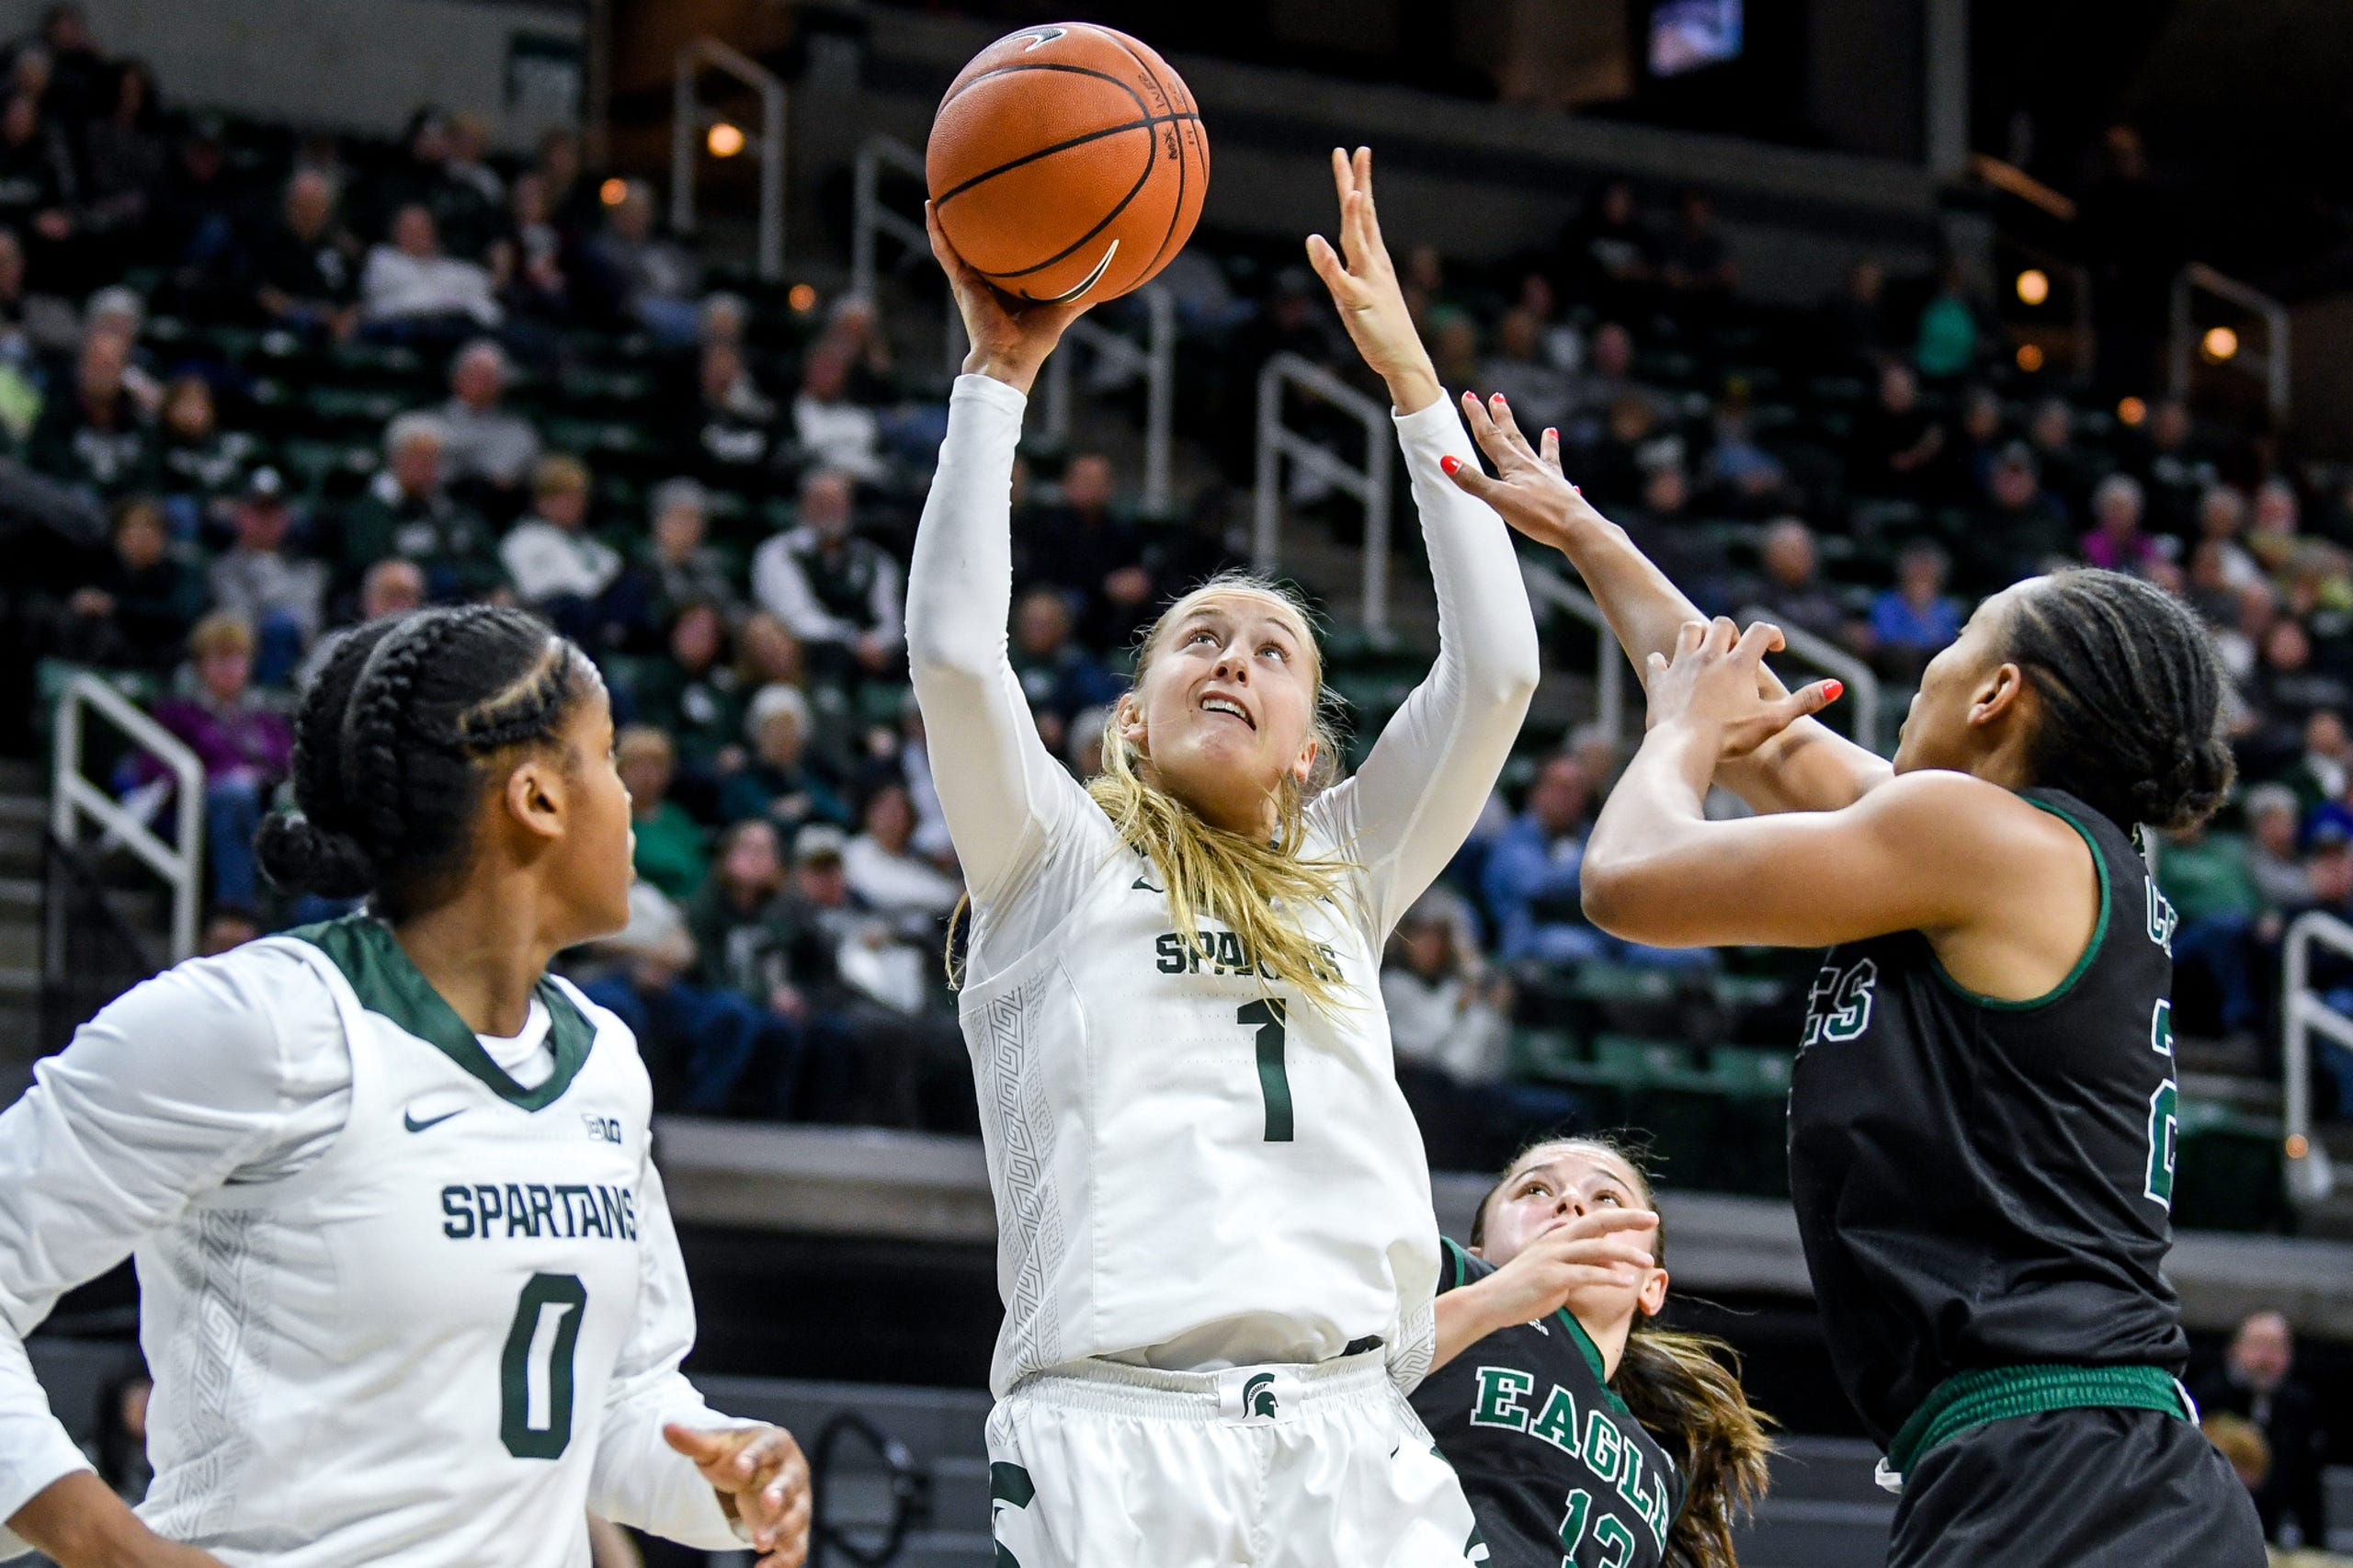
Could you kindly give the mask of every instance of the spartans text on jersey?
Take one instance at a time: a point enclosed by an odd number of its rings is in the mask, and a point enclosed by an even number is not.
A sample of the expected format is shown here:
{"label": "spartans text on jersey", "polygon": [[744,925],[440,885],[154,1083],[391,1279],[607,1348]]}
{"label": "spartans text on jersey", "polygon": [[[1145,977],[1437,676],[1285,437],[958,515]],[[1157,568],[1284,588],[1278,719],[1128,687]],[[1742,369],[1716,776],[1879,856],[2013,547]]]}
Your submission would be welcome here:
{"label": "spartans text on jersey", "polygon": [[[444,1235],[453,1240],[504,1238],[600,1238],[635,1242],[638,1236],[634,1193],[631,1187],[603,1184],[473,1183],[446,1185],[439,1190]],[[504,1231],[494,1233],[493,1227],[503,1223]]]}

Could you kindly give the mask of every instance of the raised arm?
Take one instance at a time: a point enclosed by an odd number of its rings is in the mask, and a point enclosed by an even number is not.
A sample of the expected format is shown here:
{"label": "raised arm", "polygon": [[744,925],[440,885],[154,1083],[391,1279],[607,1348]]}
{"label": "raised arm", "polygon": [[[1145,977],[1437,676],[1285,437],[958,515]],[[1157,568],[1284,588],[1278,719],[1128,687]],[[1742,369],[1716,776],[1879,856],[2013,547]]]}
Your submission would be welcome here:
{"label": "raised arm", "polygon": [[1010,528],[1011,473],[1026,399],[1040,365],[1083,307],[1032,305],[1017,313],[955,255],[935,221],[929,225],[934,251],[950,279],[972,347],[950,398],[949,429],[917,531],[907,587],[906,629],[913,683],[921,707],[936,787],[967,882],[977,903],[986,903],[1047,838],[1072,784],[1042,743],[1006,652],[1012,579]]}
{"label": "raised arm", "polygon": [[[1707,618],[1633,543],[1625,531],[1593,508],[1562,473],[1556,432],[1547,429],[1532,448],[1500,395],[1488,405],[1465,393],[1464,413],[1472,433],[1498,471],[1491,480],[1472,462],[1451,472],[1454,484],[1490,504],[1516,530],[1563,551],[1584,580],[1639,675],[1650,655],[1672,653],[1681,626]],[[1816,683],[1792,693],[1761,664],[1758,687],[1784,722],[1779,733],[1746,756],[1726,760],[1716,779],[1760,812],[1832,810],[1850,803],[1893,776],[1888,763],[1811,717],[1838,695],[1836,682]]]}
{"label": "raised arm", "polygon": [[1533,622],[1509,535],[1491,508],[1447,482],[1448,465],[1475,467],[1475,455],[1416,335],[1379,230],[1371,192],[1370,150],[1358,148],[1353,159],[1336,150],[1332,159],[1342,208],[1340,253],[1317,235],[1308,240],[1309,256],[1366,362],[1385,381],[1426,539],[1438,600],[1440,648],[1436,665],[1383,731],[1358,775],[1317,803],[1335,839],[1368,870],[1378,931],[1385,932],[1454,857],[1483,807],[1523,721],[1540,669]]}

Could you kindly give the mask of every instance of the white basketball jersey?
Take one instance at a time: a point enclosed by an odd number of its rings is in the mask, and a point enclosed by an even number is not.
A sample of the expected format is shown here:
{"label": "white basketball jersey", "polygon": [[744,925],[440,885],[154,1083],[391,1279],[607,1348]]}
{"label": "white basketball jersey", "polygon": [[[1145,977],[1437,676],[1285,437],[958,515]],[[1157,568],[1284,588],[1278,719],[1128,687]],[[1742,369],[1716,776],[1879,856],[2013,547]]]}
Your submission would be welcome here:
{"label": "white basketball jersey", "polygon": [[1402,1383],[1418,1381],[1430,1353],[1438,1244],[1427,1166],[1417,1126],[1396,1084],[1373,938],[1350,912],[1325,903],[1298,914],[1355,1005],[1329,1015],[1259,971],[1233,932],[1215,921],[1179,932],[1149,858],[1112,846],[1108,824],[1090,801],[1070,813],[1077,833],[1051,855],[1088,857],[1073,907],[1051,932],[996,973],[976,975],[961,997],[999,1226],[999,1290],[1007,1309],[991,1374],[1000,1397],[1026,1376],[1081,1358],[1114,1358],[1177,1371],[1322,1360],[1378,1347]]}
{"label": "white basketball jersey", "polygon": [[352,1059],[348,1121],[328,1152],[299,1174],[270,1185],[220,1187],[137,1252],[144,1348],[156,1378],[148,1439],[156,1477],[141,1514],[161,1535],[203,1546],[228,1562],[311,1568],[400,1562],[576,1568],[587,1562],[584,1517],[608,1380],[639,1312],[638,1209],[650,1109],[648,1083],[627,1030],[559,979],[541,983],[556,1071],[529,1092],[509,1080],[373,921],[348,919],[256,945],[299,950],[318,983],[278,999],[283,1011],[331,1007],[340,1017]]}

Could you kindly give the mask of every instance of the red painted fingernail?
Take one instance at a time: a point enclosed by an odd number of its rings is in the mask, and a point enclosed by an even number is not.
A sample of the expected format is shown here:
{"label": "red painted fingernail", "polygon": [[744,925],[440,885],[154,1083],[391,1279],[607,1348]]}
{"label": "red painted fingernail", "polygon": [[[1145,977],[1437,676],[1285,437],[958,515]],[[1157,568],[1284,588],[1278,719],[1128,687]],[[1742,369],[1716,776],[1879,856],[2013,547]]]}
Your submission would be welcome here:
{"label": "red painted fingernail", "polygon": [[1505,395],[1500,392],[1490,394],[1490,401],[1500,406],[1506,403]]}
{"label": "red painted fingernail", "polygon": [[1544,438],[1548,440],[1557,440],[1557,428],[1547,426],[1542,433]]}
{"label": "red painted fingernail", "polygon": [[1843,694],[1844,688],[1843,682],[1833,679],[1825,682],[1824,687],[1825,703],[1836,700]]}
{"label": "red painted fingernail", "polygon": [[1461,466],[1461,460],[1451,454],[1441,456],[1440,462],[1442,472],[1450,476],[1456,472]]}

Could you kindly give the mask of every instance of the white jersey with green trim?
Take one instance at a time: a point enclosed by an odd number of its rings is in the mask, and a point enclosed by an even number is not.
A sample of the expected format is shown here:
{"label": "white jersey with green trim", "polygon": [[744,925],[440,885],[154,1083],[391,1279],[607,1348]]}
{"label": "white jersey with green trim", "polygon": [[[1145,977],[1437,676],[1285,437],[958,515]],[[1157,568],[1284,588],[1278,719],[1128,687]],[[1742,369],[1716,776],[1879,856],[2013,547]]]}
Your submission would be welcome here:
{"label": "white jersey with green trim", "polygon": [[[205,1051],[257,1000],[269,1011],[249,1028],[284,1040],[340,1033],[349,1073],[341,1124],[284,1175],[201,1183],[136,1238],[143,1347],[154,1380],[147,1436],[155,1477],[140,1513],[160,1535],[203,1546],[234,1568],[500,1563],[501,1568],[585,1568],[589,1508],[715,1550],[740,1545],[708,1483],[661,1444],[660,1424],[722,1425],[676,1369],[692,1337],[692,1312],[649,1148],[649,1085],[627,1028],[560,979],[541,982],[534,1000],[554,1070],[528,1088],[501,1068],[376,922],[357,917],[271,938],[159,977],[85,1027],[92,1049],[158,1020],[157,1002],[176,995]],[[51,1097],[0,1129],[50,1156],[28,1166],[67,1199],[69,1138],[97,1165],[110,1133],[102,1114],[60,1115],[66,1074],[45,1085]],[[0,1438],[25,1430],[23,1421],[0,1420]]]}

